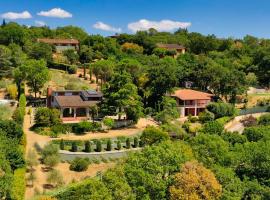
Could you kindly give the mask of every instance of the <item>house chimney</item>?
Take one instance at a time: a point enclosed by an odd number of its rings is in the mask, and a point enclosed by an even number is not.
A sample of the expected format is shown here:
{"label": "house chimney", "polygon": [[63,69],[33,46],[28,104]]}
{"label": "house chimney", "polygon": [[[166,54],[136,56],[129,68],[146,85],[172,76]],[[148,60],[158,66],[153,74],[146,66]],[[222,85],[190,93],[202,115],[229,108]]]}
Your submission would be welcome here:
{"label": "house chimney", "polygon": [[47,101],[46,99],[47,103],[46,101],[47,107],[51,107],[52,95],[53,90],[52,89],[50,86],[48,86],[47,91]]}

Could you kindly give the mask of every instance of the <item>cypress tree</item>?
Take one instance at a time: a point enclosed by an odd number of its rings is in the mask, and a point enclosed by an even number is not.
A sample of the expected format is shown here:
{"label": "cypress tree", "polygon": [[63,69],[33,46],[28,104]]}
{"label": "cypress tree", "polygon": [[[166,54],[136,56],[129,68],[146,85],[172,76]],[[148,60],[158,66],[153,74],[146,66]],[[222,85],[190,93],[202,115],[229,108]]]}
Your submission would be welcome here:
{"label": "cypress tree", "polygon": [[111,151],[112,149],[112,144],[110,138],[107,142],[107,151]]}
{"label": "cypress tree", "polygon": [[127,138],[126,141],[126,148],[129,149],[130,149],[131,145],[130,142],[130,138]]}
{"label": "cypress tree", "polygon": [[117,142],[117,149],[120,150],[121,150],[122,146],[121,141],[119,139]]}
{"label": "cypress tree", "polygon": [[72,151],[73,152],[77,152],[78,151],[78,147],[76,142],[72,142],[71,152]]}
{"label": "cypress tree", "polygon": [[84,151],[87,152],[91,152],[92,150],[90,141],[86,141],[85,143],[85,147]]}
{"label": "cypress tree", "polygon": [[64,141],[65,140],[61,139],[60,144],[60,149],[63,150],[64,150],[65,146]]}
{"label": "cypress tree", "polygon": [[134,137],[134,148],[137,148],[138,146],[138,144],[139,142],[137,137]]}
{"label": "cypress tree", "polygon": [[101,152],[102,150],[102,145],[100,140],[98,140],[96,144],[96,150],[97,152]]}

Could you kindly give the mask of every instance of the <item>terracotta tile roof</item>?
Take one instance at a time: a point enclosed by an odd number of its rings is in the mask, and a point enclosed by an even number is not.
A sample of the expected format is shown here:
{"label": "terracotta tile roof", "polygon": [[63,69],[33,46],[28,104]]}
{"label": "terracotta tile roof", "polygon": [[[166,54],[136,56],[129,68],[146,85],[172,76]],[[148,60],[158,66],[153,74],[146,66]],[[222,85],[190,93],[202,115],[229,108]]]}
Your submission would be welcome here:
{"label": "terracotta tile roof", "polygon": [[40,42],[51,44],[79,44],[79,41],[75,39],[58,39],[42,38],[38,38],[37,41]]}
{"label": "terracotta tile roof", "polygon": [[94,105],[98,103],[98,101],[85,101],[78,95],[74,96],[55,96],[55,99],[60,107],[88,107],[92,105]]}
{"label": "terracotta tile roof", "polygon": [[159,48],[172,49],[185,49],[185,47],[181,45],[177,44],[170,44],[158,43],[155,45]]}
{"label": "terracotta tile roof", "polygon": [[208,93],[198,91],[189,89],[180,89],[178,90],[177,90],[172,94],[170,96],[176,97],[182,100],[210,100],[213,95]]}

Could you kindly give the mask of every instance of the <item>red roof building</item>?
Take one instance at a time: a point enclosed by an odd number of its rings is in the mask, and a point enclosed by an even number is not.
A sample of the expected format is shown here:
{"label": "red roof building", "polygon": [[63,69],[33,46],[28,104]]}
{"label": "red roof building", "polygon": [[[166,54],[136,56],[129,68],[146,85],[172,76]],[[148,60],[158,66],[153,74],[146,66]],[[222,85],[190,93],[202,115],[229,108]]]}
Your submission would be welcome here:
{"label": "red roof building", "polygon": [[37,41],[38,42],[46,43],[52,45],[54,45],[56,49],[56,52],[60,53],[65,50],[70,49],[78,50],[79,48],[79,41],[75,39],[59,39],[43,38],[38,38]]}
{"label": "red roof building", "polygon": [[208,93],[203,92],[189,89],[178,89],[173,93],[169,95],[175,99],[180,110],[180,116],[182,117],[190,115],[195,116],[197,116],[200,112],[204,111],[207,105],[211,102],[212,98],[213,95]]}

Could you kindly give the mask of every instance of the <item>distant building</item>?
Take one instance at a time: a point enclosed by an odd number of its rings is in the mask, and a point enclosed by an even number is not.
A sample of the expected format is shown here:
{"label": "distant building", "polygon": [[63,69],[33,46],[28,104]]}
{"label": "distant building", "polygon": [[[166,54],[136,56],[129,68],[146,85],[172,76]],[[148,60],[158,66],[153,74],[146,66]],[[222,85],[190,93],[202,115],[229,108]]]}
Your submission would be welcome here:
{"label": "distant building", "polygon": [[177,102],[177,105],[180,110],[180,117],[184,117],[189,115],[196,116],[201,112],[203,112],[208,104],[211,102],[212,98],[213,95],[208,93],[198,91],[189,89],[181,89],[177,90],[173,93],[169,95],[174,98]]}
{"label": "distant building", "polygon": [[60,118],[61,118],[63,122],[74,121],[88,120],[90,117],[89,111],[89,107],[92,106],[96,105],[100,102],[102,101],[103,95],[101,92],[98,92],[94,90],[81,91],[69,90],[58,91],[54,91],[50,88],[48,88],[47,91],[47,107],[59,109],[61,114]]}
{"label": "distant building", "polygon": [[56,49],[56,52],[59,53],[63,52],[63,51],[68,49],[79,50],[79,41],[75,39],[58,39],[42,38],[38,38],[37,41],[38,42],[46,43],[52,45],[54,45]]}
{"label": "distant building", "polygon": [[175,50],[176,52],[175,58],[176,57],[181,54],[184,54],[186,52],[186,48],[184,46],[177,44],[170,44],[158,43],[155,45],[159,48],[165,49],[169,51],[171,50]]}

